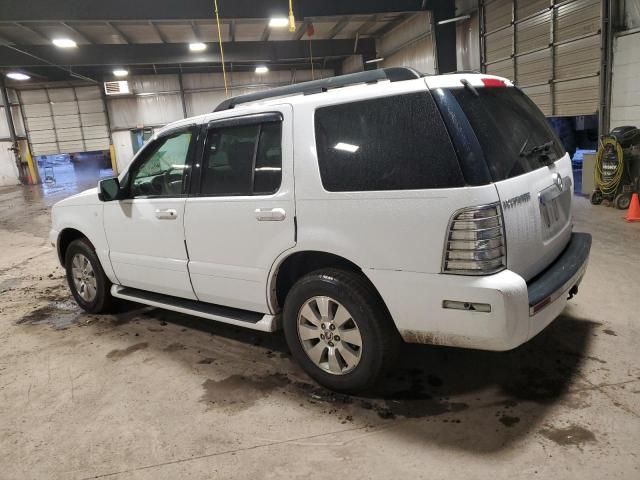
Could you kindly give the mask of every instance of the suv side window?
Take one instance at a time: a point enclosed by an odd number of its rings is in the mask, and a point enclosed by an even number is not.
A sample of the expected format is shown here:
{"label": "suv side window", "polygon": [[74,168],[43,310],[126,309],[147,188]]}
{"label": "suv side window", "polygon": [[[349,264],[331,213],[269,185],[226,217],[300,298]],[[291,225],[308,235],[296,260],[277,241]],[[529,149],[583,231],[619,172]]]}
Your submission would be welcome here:
{"label": "suv side window", "polygon": [[315,134],[320,173],[324,188],[329,191],[358,191],[395,190],[461,187],[465,184],[455,151],[433,99],[428,92],[419,92],[322,107],[315,111]]}
{"label": "suv side window", "polygon": [[149,196],[159,196],[170,197],[183,195],[188,165],[189,150],[192,143],[193,132],[189,130],[180,132],[158,139],[143,152],[141,160],[131,173],[131,179],[130,188],[132,197]]}
{"label": "suv side window", "polygon": [[282,130],[280,121],[267,123],[217,128],[210,130],[208,134],[202,173],[201,195],[224,196],[262,195],[275,193],[279,189],[281,181],[281,135]]}

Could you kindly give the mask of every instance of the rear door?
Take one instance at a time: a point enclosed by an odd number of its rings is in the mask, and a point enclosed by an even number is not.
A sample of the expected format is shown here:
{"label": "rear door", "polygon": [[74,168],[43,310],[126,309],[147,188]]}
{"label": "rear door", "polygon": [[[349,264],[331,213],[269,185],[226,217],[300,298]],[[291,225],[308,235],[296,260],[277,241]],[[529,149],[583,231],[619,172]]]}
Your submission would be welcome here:
{"label": "rear door", "polygon": [[194,178],[192,195],[187,199],[184,224],[189,260],[189,271],[194,291],[200,301],[268,313],[267,290],[268,273],[275,259],[283,252],[295,244],[295,215],[292,136],[292,108],[286,105],[276,107],[270,112],[231,118],[212,122],[208,125],[201,167]]}
{"label": "rear door", "polygon": [[541,112],[530,99],[515,87],[508,87],[500,82],[487,82],[490,86],[470,88],[456,88],[450,90],[466,116],[481,146],[490,176],[498,192],[503,209],[506,238],[508,268],[528,280],[548,266],[561,252],[568,243],[572,230],[571,207],[573,178],[570,160]]}

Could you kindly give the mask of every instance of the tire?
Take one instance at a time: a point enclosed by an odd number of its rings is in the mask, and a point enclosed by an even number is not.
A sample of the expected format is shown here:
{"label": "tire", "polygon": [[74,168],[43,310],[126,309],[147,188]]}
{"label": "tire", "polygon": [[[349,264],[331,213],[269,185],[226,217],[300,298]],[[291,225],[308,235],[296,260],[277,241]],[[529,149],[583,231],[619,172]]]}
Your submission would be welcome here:
{"label": "tire", "polygon": [[591,195],[590,197],[590,201],[592,205],[600,205],[603,201],[603,197],[602,193],[598,190],[594,190]]}
{"label": "tire", "polygon": [[[335,391],[346,393],[356,393],[373,388],[394,363],[401,339],[385,306],[373,287],[362,274],[336,269],[322,269],[310,273],[298,280],[286,297],[283,314],[283,323],[286,340],[293,356],[309,376],[321,385]],[[329,313],[328,317],[320,315],[322,304]],[[327,335],[321,339],[314,337],[323,332]],[[312,360],[312,356],[317,357],[320,350],[319,361]],[[359,334],[360,347],[357,346],[358,340],[355,333]],[[335,339],[337,334],[344,337]]]}
{"label": "tire", "polygon": [[614,200],[614,206],[618,209],[622,210],[626,210],[629,208],[631,201],[631,194],[629,193],[622,193],[618,195],[617,195]]}
{"label": "tire", "polygon": [[[91,243],[85,238],[77,239],[70,243],[65,253],[65,265],[67,281],[70,289],[78,305],[86,311],[90,313],[101,313],[108,312],[111,308],[113,304],[113,298],[110,293],[110,289],[112,284],[106,276],[102,268],[99,260]],[[80,266],[80,271],[90,272],[83,276],[84,282],[74,279],[74,273],[78,272],[77,268],[74,271],[74,267]],[[85,258],[88,262],[88,264],[83,263]],[[94,289],[87,286],[94,285]],[[85,288],[81,289],[84,283]],[[91,290],[95,290],[94,294]]]}

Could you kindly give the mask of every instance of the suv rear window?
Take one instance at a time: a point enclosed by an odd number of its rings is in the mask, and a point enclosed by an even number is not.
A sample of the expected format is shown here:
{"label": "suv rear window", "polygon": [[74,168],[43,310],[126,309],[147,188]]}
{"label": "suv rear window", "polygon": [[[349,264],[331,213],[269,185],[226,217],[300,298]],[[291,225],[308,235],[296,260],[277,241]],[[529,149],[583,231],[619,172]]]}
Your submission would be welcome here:
{"label": "suv rear window", "polygon": [[456,155],[445,127],[431,95],[427,91],[347,103],[319,108],[315,113],[315,133],[320,172],[324,188],[329,191],[362,191],[420,189],[464,186],[464,181]]}
{"label": "suv rear window", "polygon": [[493,181],[499,181],[526,173],[544,166],[544,159],[539,152],[530,153],[535,148],[551,142],[548,151],[544,152],[548,157],[548,161],[554,161],[562,157],[565,152],[543,114],[529,98],[516,88],[507,87],[503,88],[476,88],[478,95],[469,89],[463,88],[450,90],[460,105],[473,129],[483,151]]}

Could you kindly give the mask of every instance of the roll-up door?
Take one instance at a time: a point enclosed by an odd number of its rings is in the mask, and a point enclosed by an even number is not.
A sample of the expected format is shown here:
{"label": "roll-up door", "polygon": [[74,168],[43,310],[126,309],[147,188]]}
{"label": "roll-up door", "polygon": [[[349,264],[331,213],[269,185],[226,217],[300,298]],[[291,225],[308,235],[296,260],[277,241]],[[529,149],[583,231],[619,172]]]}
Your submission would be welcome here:
{"label": "roll-up door", "polygon": [[27,134],[33,155],[42,155],[107,150],[109,146],[109,133],[104,105],[99,87],[90,86],[86,87],[78,87],[24,90],[20,91],[19,95],[24,114]]}
{"label": "roll-up door", "polygon": [[601,6],[599,0],[487,0],[481,3],[482,26],[482,45],[481,50],[483,71],[510,78],[530,96],[547,116],[566,116],[589,115],[598,112],[601,54]]}

